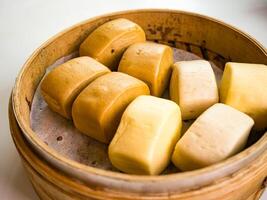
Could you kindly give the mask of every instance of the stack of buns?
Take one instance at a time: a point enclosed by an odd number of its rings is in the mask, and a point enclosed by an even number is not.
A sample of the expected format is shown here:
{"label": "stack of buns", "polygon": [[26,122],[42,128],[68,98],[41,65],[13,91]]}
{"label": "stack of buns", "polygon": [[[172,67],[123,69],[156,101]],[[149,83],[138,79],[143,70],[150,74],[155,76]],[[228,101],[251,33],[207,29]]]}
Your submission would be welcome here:
{"label": "stack of buns", "polygon": [[[108,152],[111,163],[120,171],[132,174],[157,175],[161,173],[168,165],[172,161],[177,168],[184,171],[197,169],[217,163],[239,152],[244,148],[252,128],[256,130],[262,130],[266,128],[267,122],[267,95],[264,90],[267,85],[267,65],[258,64],[226,63],[220,86],[218,88],[213,70],[209,62],[204,60],[173,62],[173,49],[167,45],[146,41],[145,31],[137,24],[129,20],[120,18],[105,23],[95,29],[82,43],[79,50],[80,57],[72,59],[55,68],[45,76],[41,84],[41,94],[51,110],[72,121],[77,129],[84,134],[109,145]],[[182,136],[181,132],[183,120],[195,120],[186,132]],[[161,98],[165,90],[169,90],[170,96],[169,100]]]}

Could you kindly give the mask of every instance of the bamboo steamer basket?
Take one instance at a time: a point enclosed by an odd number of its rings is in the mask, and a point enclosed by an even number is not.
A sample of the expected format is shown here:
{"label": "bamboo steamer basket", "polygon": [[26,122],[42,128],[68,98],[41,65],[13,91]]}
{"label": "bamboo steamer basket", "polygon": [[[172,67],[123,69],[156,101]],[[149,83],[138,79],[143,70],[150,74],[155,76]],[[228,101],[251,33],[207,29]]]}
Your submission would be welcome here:
{"label": "bamboo steamer basket", "polygon": [[166,44],[195,53],[205,59],[213,61],[218,66],[223,68],[225,62],[229,61],[267,64],[267,51],[256,41],[247,35],[232,27],[216,20],[200,15],[181,11],[148,9],[120,12],[93,18],[72,27],[60,33],[52,38],[33,53],[23,67],[18,76],[13,90],[9,113],[11,132],[15,143],[34,187],[41,199],[137,199],[162,199],[197,200],[216,199],[234,200],[257,199],[264,187],[267,174],[267,134],[263,134],[259,140],[249,147],[236,155],[217,164],[201,169],[187,172],[156,176],[144,176],[130,175],[91,167],[66,158],[48,146],[38,138],[30,126],[30,113],[32,100],[37,87],[44,74],[46,68],[60,58],[78,50],[80,44],[93,29],[109,20],[122,17],[129,19],[137,23],[145,30],[148,40]]}

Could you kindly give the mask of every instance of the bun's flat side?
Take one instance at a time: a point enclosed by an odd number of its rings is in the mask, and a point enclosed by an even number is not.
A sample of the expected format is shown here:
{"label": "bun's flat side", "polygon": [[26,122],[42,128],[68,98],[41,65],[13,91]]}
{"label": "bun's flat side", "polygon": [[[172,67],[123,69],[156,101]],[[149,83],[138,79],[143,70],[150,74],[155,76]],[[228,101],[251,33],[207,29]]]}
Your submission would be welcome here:
{"label": "bun's flat side", "polygon": [[238,63],[228,62],[225,67],[221,83],[220,90],[220,101],[237,109],[247,114],[254,119],[255,123],[254,129],[258,130],[264,130],[267,126],[267,94],[266,90],[267,86],[267,65],[259,64],[254,64]]}
{"label": "bun's flat side", "polygon": [[195,60],[193,61],[184,61],[176,62],[173,66],[173,70],[171,79],[170,84],[170,96],[171,100],[175,101],[180,107],[182,114],[183,120],[195,119],[203,112],[208,108],[219,101],[219,97],[218,90],[214,73],[212,68],[209,62],[204,60]]}
{"label": "bun's flat side", "polygon": [[145,83],[135,78],[123,73],[117,72],[112,72],[97,79],[85,88],[80,94],[75,101],[73,105],[72,111],[73,119],[75,127],[83,133],[88,135],[97,140],[105,143],[109,143],[115,133],[120,121],[121,116],[123,112],[131,101],[133,101],[137,96],[149,94],[149,89]]}
{"label": "bun's flat side", "polygon": [[41,84],[41,93],[44,99],[48,105],[50,109],[58,113],[66,118],[71,119],[71,113],[72,105],[75,99],[82,90],[91,82],[98,77],[105,74],[111,71],[106,67],[92,58],[84,56],[72,59],[55,68],[45,76]]}
{"label": "bun's flat side", "polygon": [[199,116],[196,120],[186,132],[176,145],[172,158],[173,163],[180,169],[184,171],[196,169],[211,165],[219,162],[237,153],[245,147],[250,131],[255,121],[247,115],[225,104],[217,103],[212,106]]}
{"label": "bun's flat side", "polygon": [[123,55],[119,65],[118,71],[124,72],[141,80],[145,82],[149,87],[152,95],[160,97],[168,85],[171,73],[171,66],[173,63],[173,49],[166,45],[149,42],[144,42],[142,43],[137,43],[132,45],[127,49]]}
{"label": "bun's flat side", "polygon": [[112,70],[116,70],[118,66],[121,56],[128,46],[137,42],[144,42],[146,39],[145,33],[141,27],[135,23],[127,19],[120,18],[105,23],[100,26],[93,31],[83,42],[80,46],[79,52],[81,56],[85,55],[90,56],[107,66]]}
{"label": "bun's flat side", "polygon": [[156,175],[161,173],[167,166],[169,164],[172,152],[176,143],[180,139],[181,125],[182,127],[181,113],[178,105],[172,101],[151,96],[142,95],[138,97],[128,106],[123,115],[120,124],[114,137],[109,146],[109,157],[113,165],[125,173],[135,174]]}

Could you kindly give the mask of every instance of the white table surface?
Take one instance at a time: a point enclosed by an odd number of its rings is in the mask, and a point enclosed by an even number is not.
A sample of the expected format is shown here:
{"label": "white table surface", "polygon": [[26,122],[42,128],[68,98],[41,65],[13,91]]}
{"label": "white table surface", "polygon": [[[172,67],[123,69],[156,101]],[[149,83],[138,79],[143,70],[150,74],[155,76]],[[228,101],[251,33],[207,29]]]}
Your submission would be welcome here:
{"label": "white table surface", "polygon": [[[21,164],[20,160],[10,136],[8,124],[8,100],[15,78],[24,62],[36,48],[49,38],[60,31],[76,23],[91,17],[114,11],[129,9],[146,8],[166,8],[183,10],[195,12],[207,15],[221,20],[235,26],[254,37],[267,48],[267,0],[167,0],[91,0],[78,0],[74,1],[54,0],[0,0],[0,65],[1,69],[0,76],[0,172],[0,200],[19,200],[38,199],[33,190]],[[267,194],[262,196],[262,199],[267,200]]]}

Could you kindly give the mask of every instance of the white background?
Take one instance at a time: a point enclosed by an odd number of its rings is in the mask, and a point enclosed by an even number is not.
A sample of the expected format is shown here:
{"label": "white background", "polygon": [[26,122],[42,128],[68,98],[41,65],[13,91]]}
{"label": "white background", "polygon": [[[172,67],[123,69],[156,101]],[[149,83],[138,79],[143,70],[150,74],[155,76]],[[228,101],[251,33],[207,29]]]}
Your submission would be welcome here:
{"label": "white background", "polygon": [[[0,65],[1,69],[0,74],[0,170],[0,200],[15,200],[38,199],[33,190],[26,176],[17,153],[11,139],[8,126],[7,110],[9,97],[16,75],[25,61],[36,48],[49,38],[60,31],[78,22],[94,16],[110,12],[128,9],[145,8],[164,8],[177,9],[191,11],[207,15],[221,20],[235,26],[254,37],[267,48],[267,0],[167,0],[92,0],[94,1],[86,0],[67,1],[61,0],[0,0]],[[267,200],[267,193],[261,198]]]}

